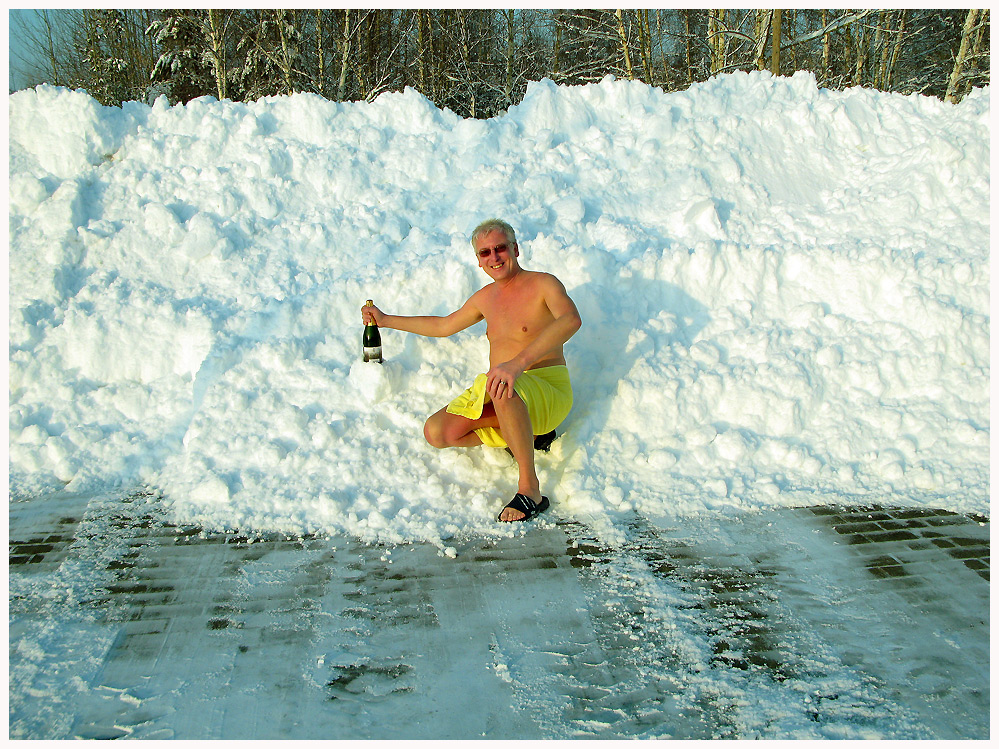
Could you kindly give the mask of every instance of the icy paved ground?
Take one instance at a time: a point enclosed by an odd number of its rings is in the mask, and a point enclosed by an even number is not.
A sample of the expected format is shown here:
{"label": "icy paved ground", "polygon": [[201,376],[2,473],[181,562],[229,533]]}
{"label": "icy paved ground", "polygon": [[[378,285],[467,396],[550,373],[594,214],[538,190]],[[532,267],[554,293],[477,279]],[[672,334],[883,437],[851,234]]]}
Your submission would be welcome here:
{"label": "icy paved ground", "polygon": [[668,737],[683,738],[987,738],[989,722],[989,532],[987,520],[934,511],[824,508],[777,510],[724,519],[702,517],[659,526],[636,517],[625,542],[611,548],[594,541],[585,526],[551,516],[512,539],[456,543],[456,560],[429,546],[378,547],[344,539],[246,539],[169,525],[156,497],[58,496],[10,505],[10,738],[18,738],[563,738]]}

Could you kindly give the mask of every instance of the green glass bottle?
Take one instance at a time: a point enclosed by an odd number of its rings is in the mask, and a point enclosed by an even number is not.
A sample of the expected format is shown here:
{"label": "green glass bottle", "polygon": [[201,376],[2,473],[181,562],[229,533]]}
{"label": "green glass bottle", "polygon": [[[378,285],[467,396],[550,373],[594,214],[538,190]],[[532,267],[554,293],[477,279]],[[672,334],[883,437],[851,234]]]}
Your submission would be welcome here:
{"label": "green glass bottle", "polygon": [[[373,362],[382,363],[382,353],[380,333],[377,325],[372,321],[365,325],[362,341],[364,362]],[[373,306],[373,300],[368,299],[365,304],[368,306]]]}

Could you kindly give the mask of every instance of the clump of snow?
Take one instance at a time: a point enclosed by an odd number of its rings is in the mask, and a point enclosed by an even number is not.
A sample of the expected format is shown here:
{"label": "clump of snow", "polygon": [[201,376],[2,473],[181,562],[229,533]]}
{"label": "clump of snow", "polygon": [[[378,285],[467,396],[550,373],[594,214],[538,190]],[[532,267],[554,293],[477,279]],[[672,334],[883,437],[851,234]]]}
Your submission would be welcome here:
{"label": "clump of snow", "polygon": [[487,349],[482,325],[446,340],[383,331],[384,365],[361,363],[359,307],[370,297],[387,312],[447,314],[488,280],[476,267],[466,234],[482,219],[498,215],[516,225],[525,267],[559,276],[581,311],[585,327],[566,346],[577,402],[550,456],[538,458],[543,486],[558,514],[585,519],[608,532],[631,512],[660,516],[823,502],[876,501],[989,513],[989,92],[976,91],[957,106],[922,96],[818,89],[811,74],[734,73],[673,93],[613,78],[579,88],[533,82],[522,104],[489,121],[463,120],[409,89],[366,103],[334,103],[306,94],[241,103],[202,98],[183,105],[102,107],[84,94],[45,86],[10,95],[10,488],[13,495],[143,484],[165,493],[178,520],[219,528],[345,533],[391,542],[517,532],[493,520],[515,488],[515,467],[502,450],[434,450],[422,440],[422,422],[484,370]]}

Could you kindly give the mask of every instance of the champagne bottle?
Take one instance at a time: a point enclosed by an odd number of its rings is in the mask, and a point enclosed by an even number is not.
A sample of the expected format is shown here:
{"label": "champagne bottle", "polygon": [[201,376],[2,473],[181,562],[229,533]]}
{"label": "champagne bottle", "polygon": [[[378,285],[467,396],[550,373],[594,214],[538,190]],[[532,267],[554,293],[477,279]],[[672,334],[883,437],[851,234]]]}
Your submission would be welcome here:
{"label": "champagne bottle", "polygon": [[[373,321],[366,323],[362,339],[363,353],[363,361],[382,363],[382,354],[380,333],[376,324]],[[366,300],[366,306],[373,306],[373,300]]]}

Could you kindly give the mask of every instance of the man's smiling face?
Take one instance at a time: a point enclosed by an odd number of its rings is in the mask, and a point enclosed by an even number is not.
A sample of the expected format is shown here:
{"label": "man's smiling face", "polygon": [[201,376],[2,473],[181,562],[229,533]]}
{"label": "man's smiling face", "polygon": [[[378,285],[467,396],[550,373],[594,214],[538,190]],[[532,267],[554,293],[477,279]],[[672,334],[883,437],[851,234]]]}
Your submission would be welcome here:
{"label": "man's smiling face", "polygon": [[516,258],[519,256],[519,250],[516,244],[509,241],[502,229],[495,229],[476,238],[475,249],[479,266],[491,277],[495,280],[500,280],[514,274],[519,268]]}

